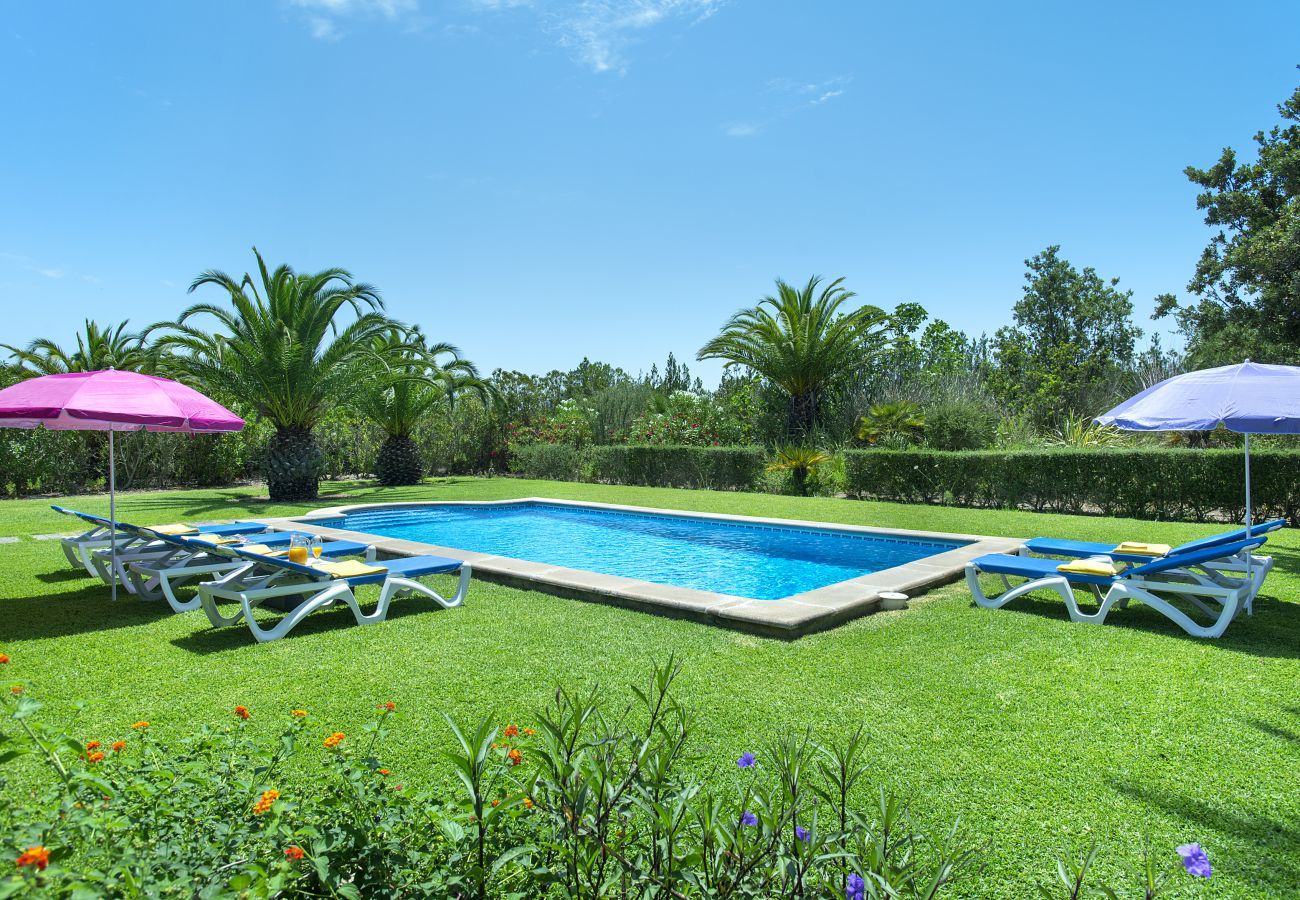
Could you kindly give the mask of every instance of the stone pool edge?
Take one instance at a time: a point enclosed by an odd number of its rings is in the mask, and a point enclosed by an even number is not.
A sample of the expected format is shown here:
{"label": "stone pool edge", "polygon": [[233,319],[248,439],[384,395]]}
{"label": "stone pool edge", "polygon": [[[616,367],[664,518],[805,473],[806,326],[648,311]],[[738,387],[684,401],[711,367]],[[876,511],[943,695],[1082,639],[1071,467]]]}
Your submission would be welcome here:
{"label": "stone pool edge", "polygon": [[[352,540],[374,545],[381,555],[402,556],[433,554],[467,560],[477,577],[514,587],[698,621],[768,637],[791,639],[830,628],[880,610],[879,593],[891,591],[914,594],[960,579],[968,561],[989,552],[1016,552],[1024,543],[1019,539],[702,512],[536,497],[488,501],[419,501],[359,504],[322,508],[300,516],[263,519],[272,527],[307,531],[338,540]],[[322,523],[362,510],[380,508],[414,508],[428,506],[496,506],[537,503],[758,525],[970,542],[963,546],[920,560],[777,600],[763,601],[556,566],[543,563],[346,530]]]}

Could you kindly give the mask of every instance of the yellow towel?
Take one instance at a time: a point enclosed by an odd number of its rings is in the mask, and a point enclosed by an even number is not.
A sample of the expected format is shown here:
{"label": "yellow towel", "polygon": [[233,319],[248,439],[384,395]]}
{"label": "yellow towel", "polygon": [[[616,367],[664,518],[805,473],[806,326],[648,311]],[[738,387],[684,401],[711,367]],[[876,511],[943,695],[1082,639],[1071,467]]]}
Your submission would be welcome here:
{"label": "yellow towel", "polygon": [[334,576],[342,578],[349,578],[388,572],[386,567],[372,565],[356,560],[346,560],[342,561],[318,561],[313,567]]}
{"label": "yellow towel", "polygon": [[234,537],[223,536],[210,533],[200,533],[193,536],[189,539],[205,543],[221,545],[226,544],[238,543],[238,539]]}
{"label": "yellow towel", "polygon": [[274,557],[286,556],[288,552],[286,549],[271,549],[267,545],[258,543],[252,543],[243,545],[237,549],[250,553]]}
{"label": "yellow towel", "polygon": [[1099,558],[1089,558],[1066,563],[1058,566],[1056,571],[1064,573],[1082,574],[1100,576],[1113,576],[1118,574],[1112,562],[1108,560]]}
{"label": "yellow towel", "polygon": [[1168,555],[1171,550],[1171,545],[1126,541],[1114,547],[1114,552],[1133,555],[1141,555],[1155,557],[1162,557]]}
{"label": "yellow towel", "polygon": [[192,526],[181,523],[166,524],[153,526],[149,529],[157,533],[172,536],[194,534],[198,532],[198,529]]}

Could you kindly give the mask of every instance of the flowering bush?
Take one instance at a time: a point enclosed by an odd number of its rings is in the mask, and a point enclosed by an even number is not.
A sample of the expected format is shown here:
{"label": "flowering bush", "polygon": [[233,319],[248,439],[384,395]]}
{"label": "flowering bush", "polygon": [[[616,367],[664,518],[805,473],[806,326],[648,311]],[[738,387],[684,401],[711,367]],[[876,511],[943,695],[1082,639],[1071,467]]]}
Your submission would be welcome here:
{"label": "flowering bush", "polygon": [[614,443],[646,445],[709,446],[730,446],[748,444],[751,438],[750,429],[743,423],[729,416],[726,411],[712,396],[677,390],[667,398],[663,410],[646,412],[614,435]]}
{"label": "flowering bush", "polygon": [[508,431],[508,445],[513,449],[514,445],[549,444],[561,444],[580,449],[592,443],[594,410],[584,406],[573,400],[565,400],[560,402],[550,414],[541,416],[531,425],[514,425]]}
{"label": "flowering bush", "polygon": [[[302,709],[286,710],[280,736],[268,744],[252,739],[246,723],[264,711],[244,707],[219,725],[173,739],[144,721],[120,728],[112,757],[91,763],[88,750],[113,736],[72,739],[39,724],[40,703],[27,690],[0,695],[0,764],[34,756],[51,776],[34,790],[10,791],[0,809],[0,896],[267,897],[571,897],[758,898],[762,897],[937,898],[972,873],[979,854],[955,827],[933,840],[913,826],[906,805],[880,789],[866,811],[856,805],[866,786],[862,729],[838,745],[820,745],[800,733],[739,754],[729,789],[711,790],[682,770],[692,734],[689,713],[671,694],[680,667],[670,659],[634,692],[636,704],[607,704],[599,692],[558,690],[534,728],[485,720],[472,730],[447,720],[455,745],[445,754],[460,786],[452,795],[409,792],[381,762],[397,708],[380,703],[373,718],[349,734],[324,728]],[[1198,843],[1178,848],[1189,874],[1210,878],[1210,863]],[[303,773],[302,755],[317,759],[312,775]]]}

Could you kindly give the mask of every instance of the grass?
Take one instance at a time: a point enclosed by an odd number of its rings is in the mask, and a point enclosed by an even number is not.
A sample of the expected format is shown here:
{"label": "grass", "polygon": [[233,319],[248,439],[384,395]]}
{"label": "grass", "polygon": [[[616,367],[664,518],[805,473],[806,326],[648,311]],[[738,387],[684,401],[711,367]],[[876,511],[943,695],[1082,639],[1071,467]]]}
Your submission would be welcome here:
{"label": "grass", "polygon": [[[272,734],[292,706],[308,707],[330,728],[348,731],[371,715],[375,702],[396,701],[401,719],[387,764],[408,784],[448,780],[436,750],[450,745],[442,711],[460,720],[530,721],[558,681],[623,686],[672,652],[687,660],[680,691],[695,713],[696,768],[725,785],[735,758],[790,727],[834,738],[865,722],[877,781],[908,794],[921,821],[938,826],[957,818],[988,846],[985,868],[958,891],[958,896],[1020,899],[1049,874],[1055,854],[1101,841],[1100,873],[1136,868],[1144,832],[1162,852],[1191,839],[1206,845],[1216,872],[1208,884],[1180,876],[1171,897],[1293,897],[1300,893],[1300,633],[1300,533],[1284,529],[1268,546],[1278,561],[1252,619],[1239,621],[1218,641],[1191,640],[1151,611],[1133,607],[1102,628],[1069,623],[1059,600],[1027,598],[997,613],[975,608],[961,584],[937,590],[906,612],[876,615],[793,642],[767,640],[712,627],[478,582],[463,610],[437,611],[415,601],[399,602],[387,624],[358,629],[347,612],[318,614],[281,642],[257,646],[242,629],[210,630],[201,613],[171,614],[163,604],[108,600],[106,588],[70,570],[54,542],[33,542],[32,534],[70,531],[70,521],[34,500],[4,502],[0,533],[21,538],[0,548],[0,649],[14,658],[4,675],[32,680],[49,716],[77,736],[111,740],[145,717],[157,732],[178,732],[229,716],[236,703],[252,707],[252,725]],[[446,479],[403,490],[336,483],[317,504],[289,505],[260,502],[257,488],[130,494],[120,500],[121,517],[146,522],[281,515],[344,502],[544,496],[872,525],[1026,537],[1047,534],[1098,540],[1138,539],[1175,543],[1216,530],[1214,526],[866,503],[840,500],[493,479]],[[107,498],[77,497],[73,506],[105,513]]]}

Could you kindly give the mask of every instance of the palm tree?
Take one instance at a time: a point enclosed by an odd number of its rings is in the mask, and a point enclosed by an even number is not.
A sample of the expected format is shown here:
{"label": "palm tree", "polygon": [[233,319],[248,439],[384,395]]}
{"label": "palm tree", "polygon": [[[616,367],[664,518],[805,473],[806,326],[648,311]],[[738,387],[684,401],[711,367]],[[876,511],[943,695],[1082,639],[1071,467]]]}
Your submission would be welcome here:
{"label": "palm tree", "polygon": [[[182,352],[177,362],[189,380],[245,404],[275,427],[268,458],[268,489],[272,500],[314,499],[317,495],[321,456],[312,431],[331,408],[346,403],[363,388],[375,361],[374,341],[400,327],[385,314],[376,288],[354,280],[348,271],[335,267],[312,274],[299,274],[285,264],[270,272],[255,247],[258,278],[246,273],[240,281],[220,271],[205,271],[192,282],[190,292],[210,283],[227,292],[231,306],[201,303],[184,310],[175,322],[154,325],[167,331],[157,342],[157,348]],[[204,316],[215,318],[221,330],[214,334],[195,326],[191,320]],[[346,308],[356,317],[343,327],[339,325]]]}
{"label": "palm tree", "polygon": [[461,356],[457,348],[445,342],[428,343],[418,329],[404,335],[397,331],[374,340],[374,349],[378,362],[356,404],[360,412],[383,430],[386,436],[376,460],[376,474],[383,485],[417,485],[425,471],[419,448],[412,435],[416,427],[437,408],[451,406],[459,396],[469,392],[487,403],[493,399],[495,393],[479,376],[475,366]]}
{"label": "palm tree", "polygon": [[76,335],[77,348],[69,352],[51,339],[41,338],[34,340],[24,349],[5,344],[0,347],[9,351],[16,367],[23,377],[73,372],[84,372],[114,369],[146,372],[152,368],[152,354],[145,348],[142,334],[127,332],[128,320],[114,326],[102,327],[95,320],[87,319],[81,332]]}
{"label": "palm tree", "polygon": [[820,278],[814,275],[801,290],[777,279],[777,296],[766,296],[754,307],[739,311],[727,322],[722,331],[698,352],[697,359],[723,359],[727,366],[743,366],[759,374],[787,394],[787,432],[799,441],[820,421],[822,395],[856,368],[866,365],[864,342],[876,339],[887,316],[882,310],[868,305],[844,314],[838,310],[856,294],[842,287],[843,278],[837,279],[818,292]]}
{"label": "palm tree", "polygon": [[866,416],[861,418],[857,435],[858,439],[872,445],[894,438],[899,438],[908,443],[913,441],[924,431],[926,423],[925,415],[916,404],[905,400],[875,404],[870,407]]}
{"label": "palm tree", "polygon": [[768,465],[768,471],[790,471],[797,495],[804,497],[807,493],[807,479],[810,473],[822,465],[831,461],[833,457],[825,451],[809,447],[785,446],[777,448],[773,459]]}

